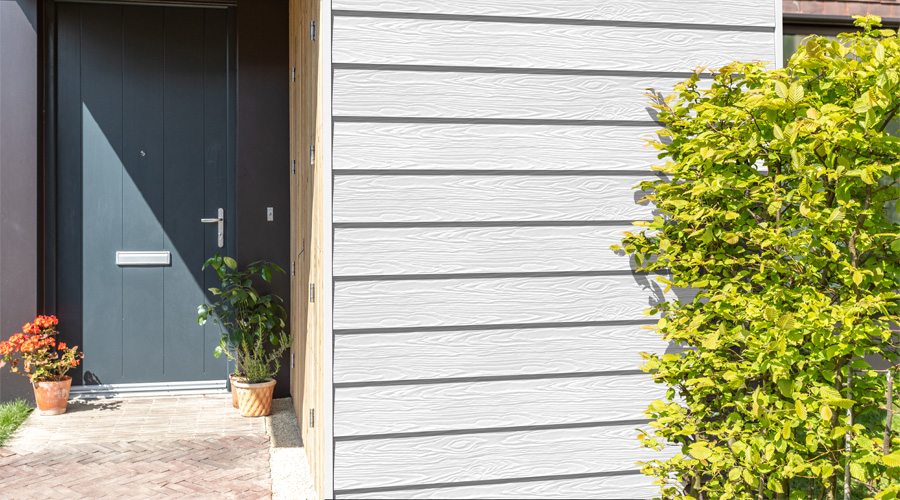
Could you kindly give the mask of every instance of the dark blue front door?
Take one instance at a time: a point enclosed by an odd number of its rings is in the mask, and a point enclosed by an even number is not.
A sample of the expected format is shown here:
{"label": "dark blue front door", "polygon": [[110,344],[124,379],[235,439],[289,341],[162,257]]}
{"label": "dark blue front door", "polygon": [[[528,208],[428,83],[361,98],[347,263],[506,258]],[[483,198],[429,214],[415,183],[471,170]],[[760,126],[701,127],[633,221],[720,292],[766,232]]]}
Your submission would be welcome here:
{"label": "dark blue front door", "polygon": [[[205,259],[216,252],[230,253],[234,246],[230,173],[233,162],[233,95],[230,12],[225,9],[57,3],[56,63],[57,183],[57,308],[64,337],[81,345],[86,354],[78,385],[222,380],[228,371],[224,359],[215,360],[211,354],[219,336],[215,326],[199,327],[196,321],[196,307],[206,299],[206,288],[217,285],[212,274],[199,271]],[[216,218],[221,207],[225,212],[224,246],[220,249],[217,224],[201,224],[200,218]]]}

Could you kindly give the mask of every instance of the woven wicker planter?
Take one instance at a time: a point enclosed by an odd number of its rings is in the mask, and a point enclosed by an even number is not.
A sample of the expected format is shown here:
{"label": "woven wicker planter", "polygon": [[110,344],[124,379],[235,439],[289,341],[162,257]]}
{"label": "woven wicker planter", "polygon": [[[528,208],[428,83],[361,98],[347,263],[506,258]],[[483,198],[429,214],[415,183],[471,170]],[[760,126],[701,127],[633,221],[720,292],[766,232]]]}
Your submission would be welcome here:
{"label": "woven wicker planter", "polygon": [[238,405],[242,416],[247,417],[257,417],[270,415],[274,388],[276,381],[271,380],[263,383],[251,384],[239,382],[234,382],[233,386],[237,391]]}

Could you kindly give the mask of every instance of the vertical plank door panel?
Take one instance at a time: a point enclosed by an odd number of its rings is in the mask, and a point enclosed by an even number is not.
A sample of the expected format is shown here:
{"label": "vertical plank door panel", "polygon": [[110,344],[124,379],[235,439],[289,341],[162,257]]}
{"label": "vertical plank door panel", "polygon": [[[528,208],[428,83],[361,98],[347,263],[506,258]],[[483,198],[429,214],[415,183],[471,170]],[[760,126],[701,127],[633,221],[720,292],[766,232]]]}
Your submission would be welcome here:
{"label": "vertical plank door panel", "polygon": [[81,84],[83,157],[83,250],[84,338],[84,351],[91,354],[84,360],[84,374],[87,383],[116,383],[123,380],[123,341],[122,336],[123,294],[122,271],[115,264],[115,252],[121,248],[123,229],[123,198],[122,187],[124,170],[122,160],[123,73],[122,60],[123,41],[122,6],[83,4]]}
{"label": "vertical plank door panel", "polygon": [[[81,167],[83,158],[81,80],[81,5],[72,3],[60,3],[57,8],[57,122],[66,125],[57,127],[57,259],[57,315],[62,319],[61,338],[71,345],[84,346],[83,325],[83,312],[84,300],[82,271],[83,267],[83,172]],[[74,385],[81,383],[83,366],[72,372]]]}
{"label": "vertical plank door panel", "polygon": [[[161,223],[164,216],[164,71],[165,49],[163,44],[164,18],[161,8],[123,7],[124,39],[123,61],[124,69],[123,104],[124,136],[123,159],[125,170],[123,182],[123,211],[124,217],[122,251],[158,251],[164,248],[165,237]],[[123,269],[123,331],[125,380],[153,380],[164,368],[163,351],[159,348],[163,345],[164,309],[163,298],[164,290],[163,269],[158,267],[127,267]]]}
{"label": "vertical plank door panel", "polygon": [[204,231],[199,225],[199,218],[215,216],[204,212],[204,197],[198,195],[204,182],[204,93],[203,14],[201,9],[165,8],[166,35],[165,144],[165,215],[166,249],[172,251],[172,266],[165,269],[166,288],[165,299],[165,379],[170,380],[198,380],[198,362],[204,354],[203,329],[195,322],[184,321],[196,315],[196,307],[204,301],[205,295],[201,287],[203,280],[200,270],[204,259]]}

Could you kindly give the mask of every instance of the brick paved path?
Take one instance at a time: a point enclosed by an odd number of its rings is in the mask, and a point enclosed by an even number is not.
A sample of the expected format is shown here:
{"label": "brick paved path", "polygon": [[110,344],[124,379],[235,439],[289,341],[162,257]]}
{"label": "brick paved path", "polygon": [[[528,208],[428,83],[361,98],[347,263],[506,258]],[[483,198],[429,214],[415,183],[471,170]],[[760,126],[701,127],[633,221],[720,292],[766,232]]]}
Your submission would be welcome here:
{"label": "brick paved path", "polygon": [[230,396],[187,396],[189,397],[71,402],[65,415],[43,417],[33,414],[0,452],[0,497],[26,500],[168,498],[201,499],[271,499],[271,483],[269,467],[269,443],[264,420],[244,418],[231,406]]}

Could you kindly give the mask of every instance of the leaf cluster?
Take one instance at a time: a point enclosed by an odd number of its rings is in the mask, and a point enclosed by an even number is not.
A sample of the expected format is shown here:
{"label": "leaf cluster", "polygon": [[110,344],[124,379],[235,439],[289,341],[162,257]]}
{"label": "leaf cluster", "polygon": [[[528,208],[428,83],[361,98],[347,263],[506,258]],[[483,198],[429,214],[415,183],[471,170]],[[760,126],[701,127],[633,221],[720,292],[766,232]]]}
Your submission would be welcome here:
{"label": "leaf cluster", "polygon": [[236,374],[252,383],[262,382],[273,377],[280,369],[280,356],[290,347],[291,337],[284,331],[286,314],[281,304],[283,300],[278,295],[261,293],[254,287],[254,277],[270,283],[275,272],[284,274],[284,270],[274,263],[263,261],[254,262],[239,270],[235,259],[217,254],[205,261],[202,269],[213,268],[221,281],[220,287],[208,289],[218,300],[198,306],[198,324],[205,325],[210,319],[221,327],[221,339],[213,354],[218,358],[223,354],[236,361]]}
{"label": "leaf cluster", "polygon": [[888,398],[886,370],[897,370],[900,339],[896,333],[900,315],[900,231],[897,201],[900,196],[900,143],[894,122],[900,107],[900,46],[894,31],[878,29],[878,18],[861,18],[859,33],[840,35],[836,41],[811,36],[783,69],[768,70],[762,62],[733,63],[705,77],[698,72],[674,89],[676,93],[655,104],[665,128],[658,132],[662,179],[640,183],[659,213],[612,248],[633,255],[641,271],[653,273],[665,287],[697,290],[694,300],[662,302],[647,313],[662,316],[655,329],[663,339],[683,346],[681,354],[644,354],[644,369],[670,388],[666,398],[649,406],[652,430],[641,435],[643,446],[671,450],[667,458],[645,462],[643,471],[656,477],[664,498],[708,499],[793,498],[838,498],[845,484],[855,497],[895,498],[900,487],[900,440],[884,413],[896,404],[896,391]]}

